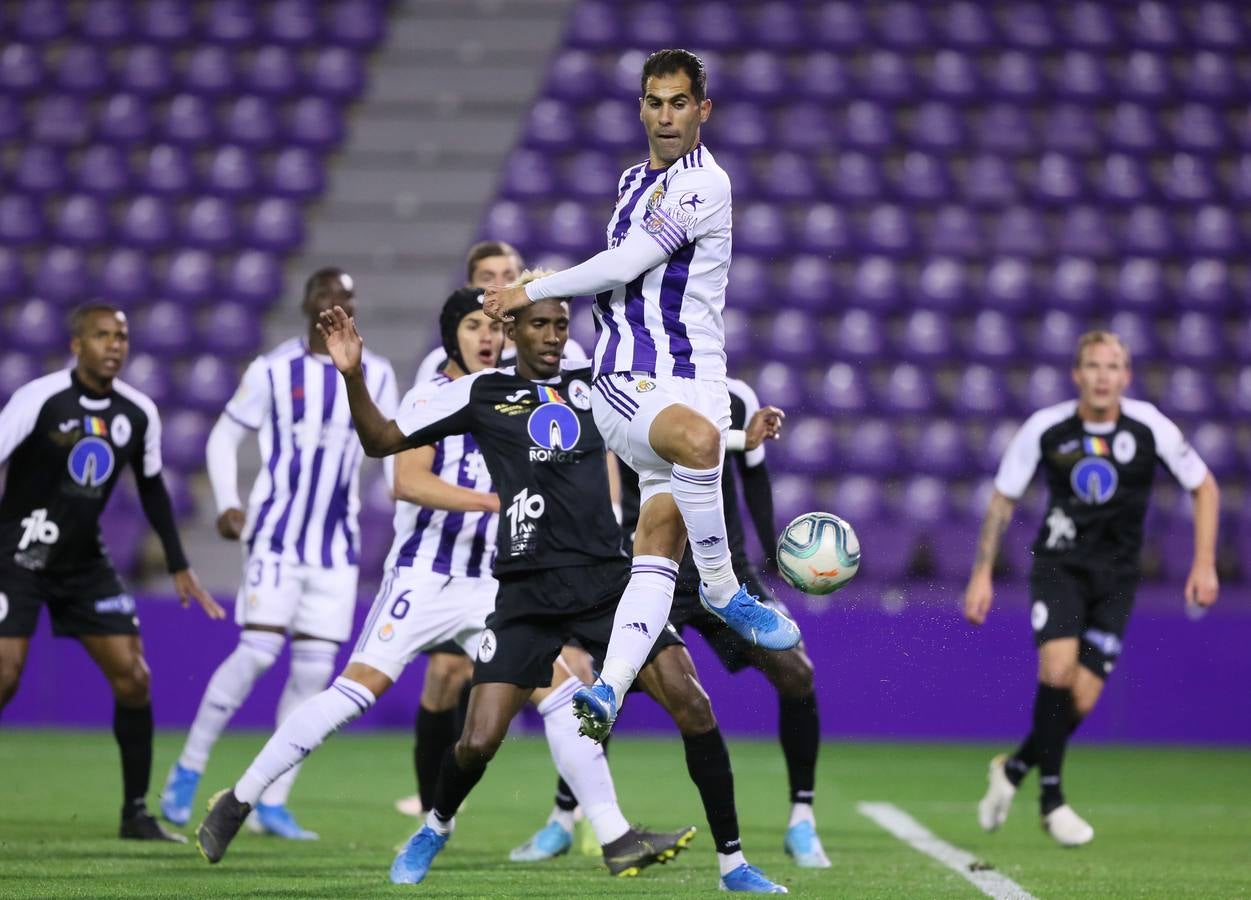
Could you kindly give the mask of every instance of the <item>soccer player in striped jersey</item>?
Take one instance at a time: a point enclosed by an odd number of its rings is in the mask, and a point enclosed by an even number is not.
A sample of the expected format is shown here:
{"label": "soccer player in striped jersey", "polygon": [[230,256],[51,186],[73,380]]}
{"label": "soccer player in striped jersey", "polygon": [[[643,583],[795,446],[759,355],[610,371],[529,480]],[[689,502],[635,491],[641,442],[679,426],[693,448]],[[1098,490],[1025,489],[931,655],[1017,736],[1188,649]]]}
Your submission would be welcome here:
{"label": "soccer player in striped jersey", "polygon": [[703,62],[686,50],[661,50],[649,56],[642,69],[640,111],[649,146],[649,159],[625,171],[607,231],[608,249],[579,265],[526,285],[487,290],[487,314],[507,320],[512,312],[544,298],[594,295],[599,338],[593,358],[595,420],[610,450],[639,474],[642,503],[634,547],[635,573],[619,607],[618,620],[599,682],[578,692],[574,703],[585,733],[599,740],[608,735],[620,706],[669,614],[679,562],[688,543],[701,577],[700,602],[752,643],[771,649],[788,649],[800,643],[799,627],[778,610],[759,603],[736,577],[727,538],[721,483],[723,449],[730,416],[722,312],[731,252],[731,195],[729,178],[700,140],[700,127],[712,110]]}
{"label": "soccer player in striped jersey", "polygon": [[[291,667],[276,713],[279,723],[303,701],[323,690],[333,673],[338,646],[350,637],[357,594],[359,539],[357,520],[360,466],[364,455],[351,423],[345,392],[314,323],[321,311],[335,305],[356,307],[352,277],[338,268],[324,268],[306,281],[302,309],[309,321],[308,334],[288,340],[253,362],[210,435],[207,447],[208,470],[219,514],[217,530],[224,539],[243,541],[245,560],[234,613],[241,630],[239,644],[211,676],[182,752],[169,773],[161,804],[164,817],[178,825],[185,824],[213,745],[258,678],[272,666],[290,635]],[[285,804],[298,770],[293,769],[268,788],[256,807],[252,828],[289,839],[315,839],[317,835],[300,827]],[[255,431],[264,465],[252,489],[246,516],[238,494],[236,453],[242,441]],[[370,393],[380,405],[396,409],[397,383],[389,361],[371,353],[365,363]]]}

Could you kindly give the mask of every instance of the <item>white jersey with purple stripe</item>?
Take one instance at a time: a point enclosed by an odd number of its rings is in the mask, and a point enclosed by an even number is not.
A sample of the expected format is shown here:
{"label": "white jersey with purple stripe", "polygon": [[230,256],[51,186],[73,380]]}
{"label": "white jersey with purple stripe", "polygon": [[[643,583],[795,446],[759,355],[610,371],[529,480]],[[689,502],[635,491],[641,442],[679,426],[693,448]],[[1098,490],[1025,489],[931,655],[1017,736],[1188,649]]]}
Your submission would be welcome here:
{"label": "white jersey with purple stripe", "polygon": [[[251,363],[224,414],[247,428],[257,430],[263,465],[250,493],[244,539],[250,552],[268,551],[290,561],[333,568],[357,564],[359,549],[359,472],[364,453],[353,426],[343,381],[328,356],[311,354],[304,339],[290,339]],[[365,350],[364,367],[369,393],[386,416],[394,415],[397,393],[396,378],[388,360]]]}
{"label": "white jersey with purple stripe", "polygon": [[686,378],[717,379],[726,377],[723,310],[730,261],[732,216],[730,179],[702,144],[666,169],[651,170],[646,162],[627,169],[621,177],[617,202],[607,228],[609,249],[618,246],[632,233],[645,233],[666,253],[666,259],[625,284],[597,295],[594,306],[598,338],[594,356],[595,375],[610,372],[642,372]]}
{"label": "white jersey with purple stripe", "polygon": [[[494,560],[497,517],[494,513],[437,510],[398,500],[393,523],[395,536],[386,563],[386,569],[413,567],[425,569],[441,575],[474,578],[491,575]],[[432,471],[446,482],[480,492],[492,492],[494,488],[481,451],[471,434],[447,436],[435,443]],[[400,404],[401,412],[426,403],[431,396],[453,380],[441,373],[425,383],[416,386],[406,394]]]}

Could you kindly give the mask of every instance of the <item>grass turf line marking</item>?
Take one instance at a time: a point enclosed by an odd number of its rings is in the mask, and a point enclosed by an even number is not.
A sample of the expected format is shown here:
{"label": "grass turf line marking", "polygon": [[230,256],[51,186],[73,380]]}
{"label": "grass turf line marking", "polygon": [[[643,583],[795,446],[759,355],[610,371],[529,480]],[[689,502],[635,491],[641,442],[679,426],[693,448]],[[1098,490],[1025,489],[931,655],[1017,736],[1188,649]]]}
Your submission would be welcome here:
{"label": "grass turf line marking", "polygon": [[939,838],[905,812],[892,804],[877,802],[861,802],[856,810],[914,849],[932,858],[968,880],[984,894],[997,900],[1035,900],[1032,895],[1011,879],[996,871],[977,868],[981,864],[973,855]]}

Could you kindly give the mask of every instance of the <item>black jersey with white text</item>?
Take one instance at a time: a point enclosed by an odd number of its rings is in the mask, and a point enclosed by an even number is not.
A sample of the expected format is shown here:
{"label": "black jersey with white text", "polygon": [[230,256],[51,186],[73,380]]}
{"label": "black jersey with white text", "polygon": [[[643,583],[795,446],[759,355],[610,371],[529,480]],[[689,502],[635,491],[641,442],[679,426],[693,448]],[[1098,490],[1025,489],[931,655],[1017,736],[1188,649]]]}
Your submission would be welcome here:
{"label": "black jersey with white text", "polygon": [[1194,491],[1207,477],[1207,467],[1183,436],[1179,428],[1150,403],[1123,398],[1118,419],[1111,423],[1086,423],[1077,415],[1077,401],[1073,400],[1047,407],[1033,414],[1011,440],[995,479],[995,489],[1012,500],[1020,499],[1041,463],[1049,491],[1048,511],[1032,548],[1036,557],[1059,558],[1090,565],[1134,565],[1138,560],[1142,544],[1143,526],[1157,465],[1164,464],[1185,490]]}
{"label": "black jersey with white text", "polygon": [[452,435],[471,433],[483,456],[500,501],[494,573],[498,576],[556,567],[586,565],[624,558],[620,529],[611,507],[604,443],[591,414],[590,365],[580,364],[545,382],[535,382],[519,377],[513,369],[491,369],[411,392],[402,404],[395,421],[414,446],[426,445]]}
{"label": "black jersey with white text", "polygon": [[37,379],[18,389],[0,413],[0,464],[8,460],[7,478],[0,504],[0,563],[12,563],[34,572],[70,572],[90,566],[108,557],[100,539],[99,517],[124,467],[133,465],[138,476],[150,479],[161,472],[160,421],[156,406],[145,394],[119,380],[113,380],[111,393],[100,395],[87,388],[72,370],[62,370]]}

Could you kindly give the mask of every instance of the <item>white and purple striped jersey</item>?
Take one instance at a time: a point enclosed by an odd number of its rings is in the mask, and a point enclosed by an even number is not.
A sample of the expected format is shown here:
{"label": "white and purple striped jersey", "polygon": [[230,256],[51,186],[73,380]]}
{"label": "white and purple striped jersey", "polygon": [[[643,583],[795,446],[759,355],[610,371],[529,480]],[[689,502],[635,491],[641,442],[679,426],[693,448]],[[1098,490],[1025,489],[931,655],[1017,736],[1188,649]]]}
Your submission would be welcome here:
{"label": "white and purple striped jersey", "polygon": [[[397,499],[393,525],[395,536],[385,564],[387,570],[398,567],[419,567],[442,575],[473,578],[491,575],[495,554],[497,515],[493,513],[437,510]],[[482,453],[472,434],[446,436],[435,443],[432,471],[447,483],[483,492],[492,492],[494,488]],[[426,403],[433,394],[453,380],[440,372],[426,383],[414,386],[400,403],[400,413]]]}
{"label": "white and purple striped jersey", "polygon": [[[251,363],[224,414],[239,424],[257,431],[263,465],[250,494],[243,538],[250,552],[265,551],[280,554],[287,560],[330,568],[357,564],[359,549],[359,472],[364,453],[355,432],[342,379],[329,357],[311,354],[303,338],[290,339]],[[394,372],[388,360],[364,350],[364,371],[370,394],[385,416],[395,414],[397,389]]]}
{"label": "white and purple striped jersey", "polygon": [[631,232],[642,231],[659,245],[668,258],[628,283],[597,295],[594,306],[598,338],[594,356],[594,372],[635,371],[680,377],[722,379],[726,374],[723,310],[731,253],[731,190],[729,178],[705,147],[700,145],[666,169],[651,170],[645,162],[627,169],[620,178],[618,199],[606,231],[610,248],[620,245]]}

